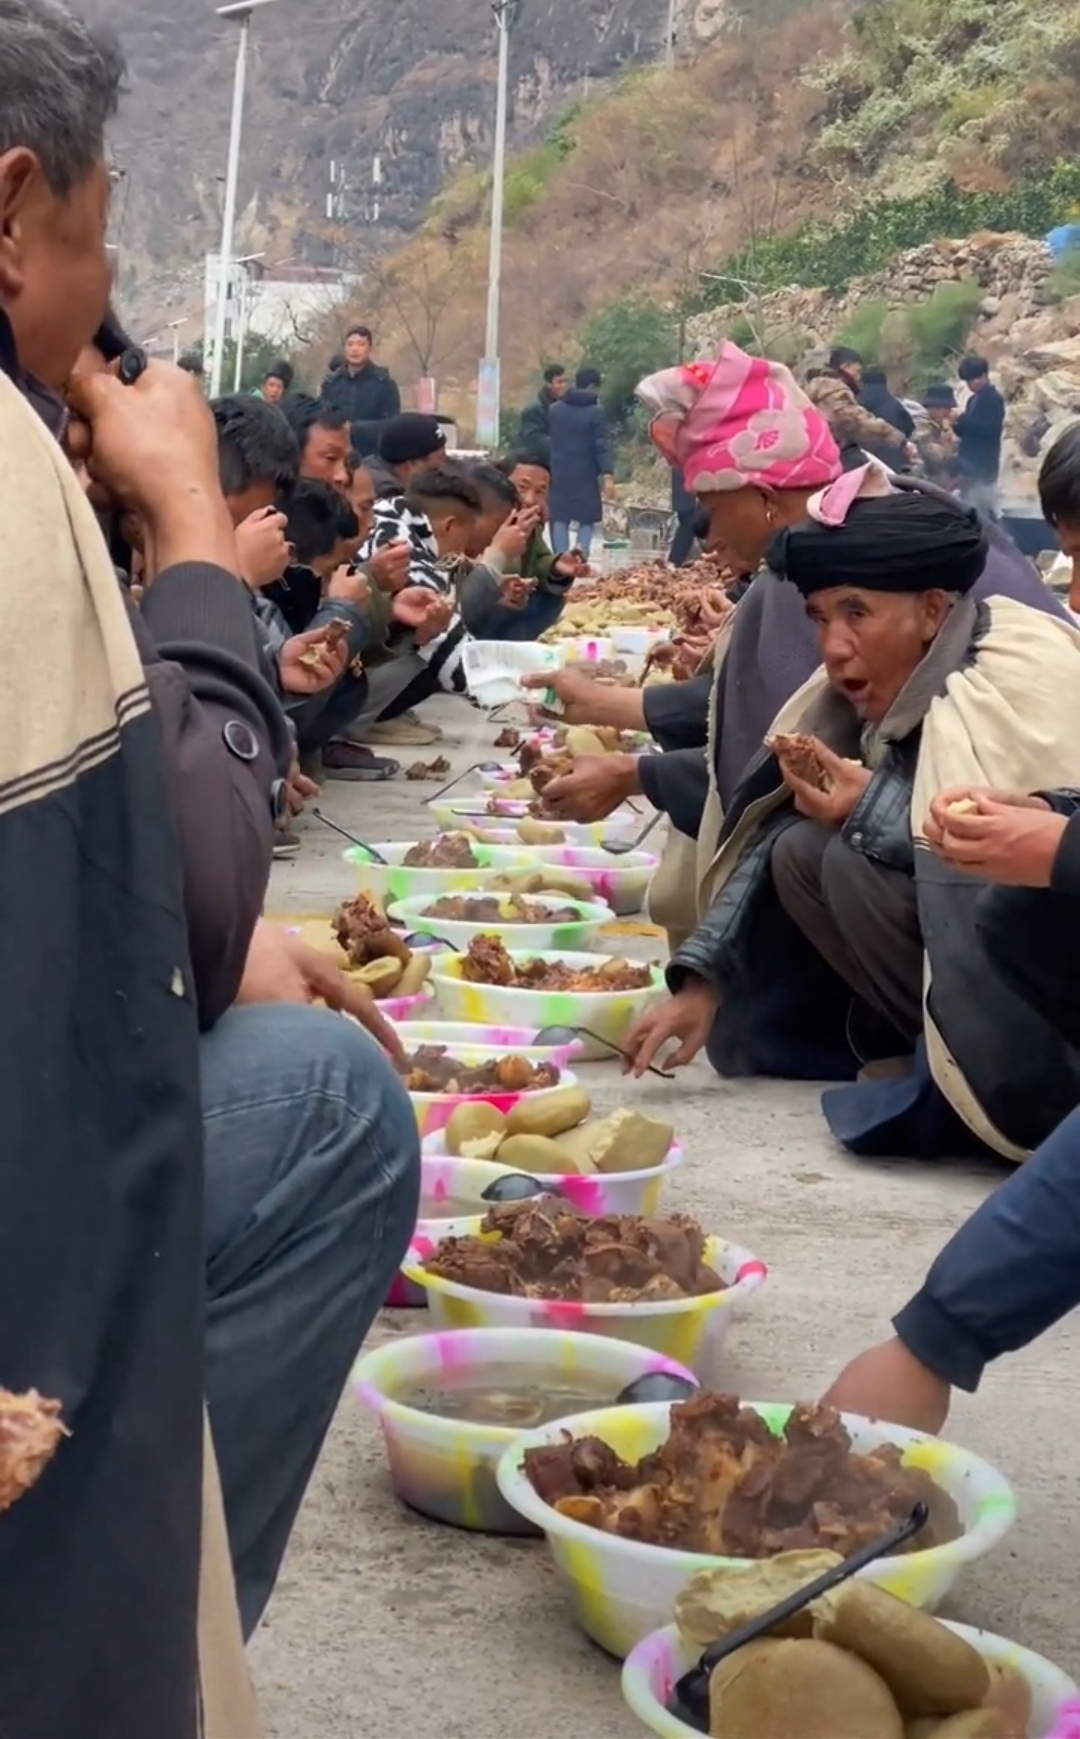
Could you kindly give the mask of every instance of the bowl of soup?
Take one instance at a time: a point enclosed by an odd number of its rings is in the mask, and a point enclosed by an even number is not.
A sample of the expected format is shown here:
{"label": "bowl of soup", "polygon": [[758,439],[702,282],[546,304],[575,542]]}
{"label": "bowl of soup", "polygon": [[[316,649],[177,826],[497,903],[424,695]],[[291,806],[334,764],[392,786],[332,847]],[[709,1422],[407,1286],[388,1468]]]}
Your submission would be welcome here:
{"label": "bowl of soup", "polygon": [[358,1399],[379,1417],[391,1480],[399,1498],[411,1508],[450,1525],[488,1533],[534,1534],[540,1531],[501,1496],[494,1472],[501,1458],[521,1430],[537,1428],[530,1421],[552,1421],[612,1403],[626,1386],[649,1373],[662,1372],[693,1381],[691,1373],[674,1361],[627,1343],[555,1329],[535,1330],[525,1336],[512,1329],[473,1329],[432,1333],[393,1341],[360,1356],[350,1382]]}

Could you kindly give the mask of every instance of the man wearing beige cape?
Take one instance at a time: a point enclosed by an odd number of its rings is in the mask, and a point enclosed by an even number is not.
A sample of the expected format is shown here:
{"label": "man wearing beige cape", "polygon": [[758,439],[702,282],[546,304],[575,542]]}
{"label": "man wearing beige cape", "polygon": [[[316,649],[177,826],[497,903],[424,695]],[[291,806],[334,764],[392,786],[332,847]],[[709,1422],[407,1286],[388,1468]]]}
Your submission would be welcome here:
{"label": "man wearing beige cape", "polygon": [[106,375],[73,389],[92,477],[139,516],[148,534],[148,588],[138,623],[128,611],[94,513],[61,447],[61,391],[105,313],[109,284],[104,134],[125,70],[119,51],[52,0],[0,0],[0,496],[4,529],[4,662],[0,693],[0,782],[5,1142],[0,1178],[0,1238],[5,1307],[0,1316],[0,1381],[59,1400],[69,1435],[36,1487],[0,1523],[0,1731],[24,1739],[256,1739],[258,1721],[245,1671],[231,1569],[203,1407],[206,1286],[199,1036],[235,1000],[265,889],[272,839],[272,793],[289,757],[278,700],[260,677],[250,601],[235,574],[235,537],[219,483],[215,426],[195,381],[156,364],[132,387]]}
{"label": "man wearing beige cape", "polygon": [[980,1143],[1016,1160],[1023,1157],[1080,1097],[1076,1060],[1052,1031],[996,974],[979,940],[975,910],[982,883],[943,864],[925,849],[924,816],[938,790],[972,784],[1026,790],[1074,784],[1080,774],[1080,634],[1071,626],[1004,598],[971,595],[986,562],[987,538],[977,516],[937,497],[892,492],[873,470],[850,475],[810,503],[808,521],[778,538],[769,562],[794,582],[816,627],[826,665],[793,696],[773,723],[770,737],[813,736],[816,746],[809,765],[790,741],[753,758],[722,819],[716,806],[699,828],[699,924],[674,953],[668,975],[673,1001],[647,1016],[630,1042],[641,1068],[669,1037],[681,1039],[680,1062],[707,1042],[714,1065],[723,1073],[798,1074],[850,1081],[860,1063],[905,1052],[915,1057],[902,1079],[826,1093],[825,1109],[835,1133],[858,1151],[936,1153]]}

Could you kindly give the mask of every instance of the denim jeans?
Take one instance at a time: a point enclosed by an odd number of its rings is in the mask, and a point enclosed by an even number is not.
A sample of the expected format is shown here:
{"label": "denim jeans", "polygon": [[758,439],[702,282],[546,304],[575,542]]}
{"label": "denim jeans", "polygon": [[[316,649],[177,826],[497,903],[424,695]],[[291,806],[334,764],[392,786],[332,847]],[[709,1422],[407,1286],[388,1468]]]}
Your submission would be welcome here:
{"label": "denim jeans", "polygon": [[530,642],[538,639],[560,619],[565,602],[565,594],[534,590],[523,609],[515,610],[497,602],[482,611],[476,611],[469,625],[471,633],[478,639],[494,639],[516,642]]}
{"label": "denim jeans", "polygon": [[[573,522],[563,522],[553,521],[551,527],[551,548],[556,555],[566,554],[571,548],[571,530]],[[596,528],[594,524],[578,522],[577,546],[588,557]]]}
{"label": "denim jeans", "polygon": [[206,1177],[207,1396],[223,1491],[244,1634],[250,1637],[270,1597],[297,1513],[351,1367],[411,1239],[419,1200],[419,1138],[413,1108],[389,1061],[362,1029],[340,1016],[306,1006],[270,1005],[235,1008],[200,1042]]}

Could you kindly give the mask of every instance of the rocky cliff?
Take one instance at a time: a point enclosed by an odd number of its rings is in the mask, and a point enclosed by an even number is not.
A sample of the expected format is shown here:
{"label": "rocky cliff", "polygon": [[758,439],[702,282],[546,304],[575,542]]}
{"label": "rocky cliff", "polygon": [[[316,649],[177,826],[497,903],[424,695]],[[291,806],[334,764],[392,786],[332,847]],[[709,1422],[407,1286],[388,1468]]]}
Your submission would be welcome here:
{"label": "rocky cliff", "polygon": [[[487,160],[495,108],[495,28],[484,0],[441,0],[434,6],[364,0],[284,0],[255,14],[251,38],[246,133],[241,184],[241,246],[280,259],[295,255],[326,264],[336,252],[343,266],[413,225],[447,172],[465,160]],[[129,53],[132,85],[112,142],[115,159],[126,172],[116,215],[125,297],[143,303],[169,286],[201,284],[201,255],[217,244],[237,29],[216,17],[210,0],[78,0],[84,13],[117,29]],[[521,0],[512,33],[511,127],[515,140],[527,140],[560,105],[629,64],[659,59],[668,16],[666,0]],[[741,0],[691,0],[684,23],[688,37],[708,41]],[[331,160],[344,167],[347,183],[340,213],[329,223],[325,214]],[[379,227],[371,226],[373,160],[381,163]]]}

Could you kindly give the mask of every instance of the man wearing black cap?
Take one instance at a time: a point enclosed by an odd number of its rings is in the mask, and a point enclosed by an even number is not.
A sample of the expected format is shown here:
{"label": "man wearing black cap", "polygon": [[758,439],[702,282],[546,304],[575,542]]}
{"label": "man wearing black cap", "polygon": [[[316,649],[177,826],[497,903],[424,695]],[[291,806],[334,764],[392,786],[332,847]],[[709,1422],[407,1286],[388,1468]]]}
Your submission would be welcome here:
{"label": "man wearing black cap", "polygon": [[955,490],[959,480],[958,441],[952,425],[956,408],[956,398],[952,387],[946,382],[937,381],[929,383],[922,397],[923,416],[917,419],[915,440],[923,470],[930,480],[951,491]]}
{"label": "man wearing black cap", "polygon": [[[375,482],[377,502],[401,496],[412,475],[438,460],[445,449],[445,433],[437,418],[424,413],[404,412],[392,418],[379,429],[371,458],[365,457],[365,466]],[[353,432],[353,447],[364,453],[364,445]]]}

